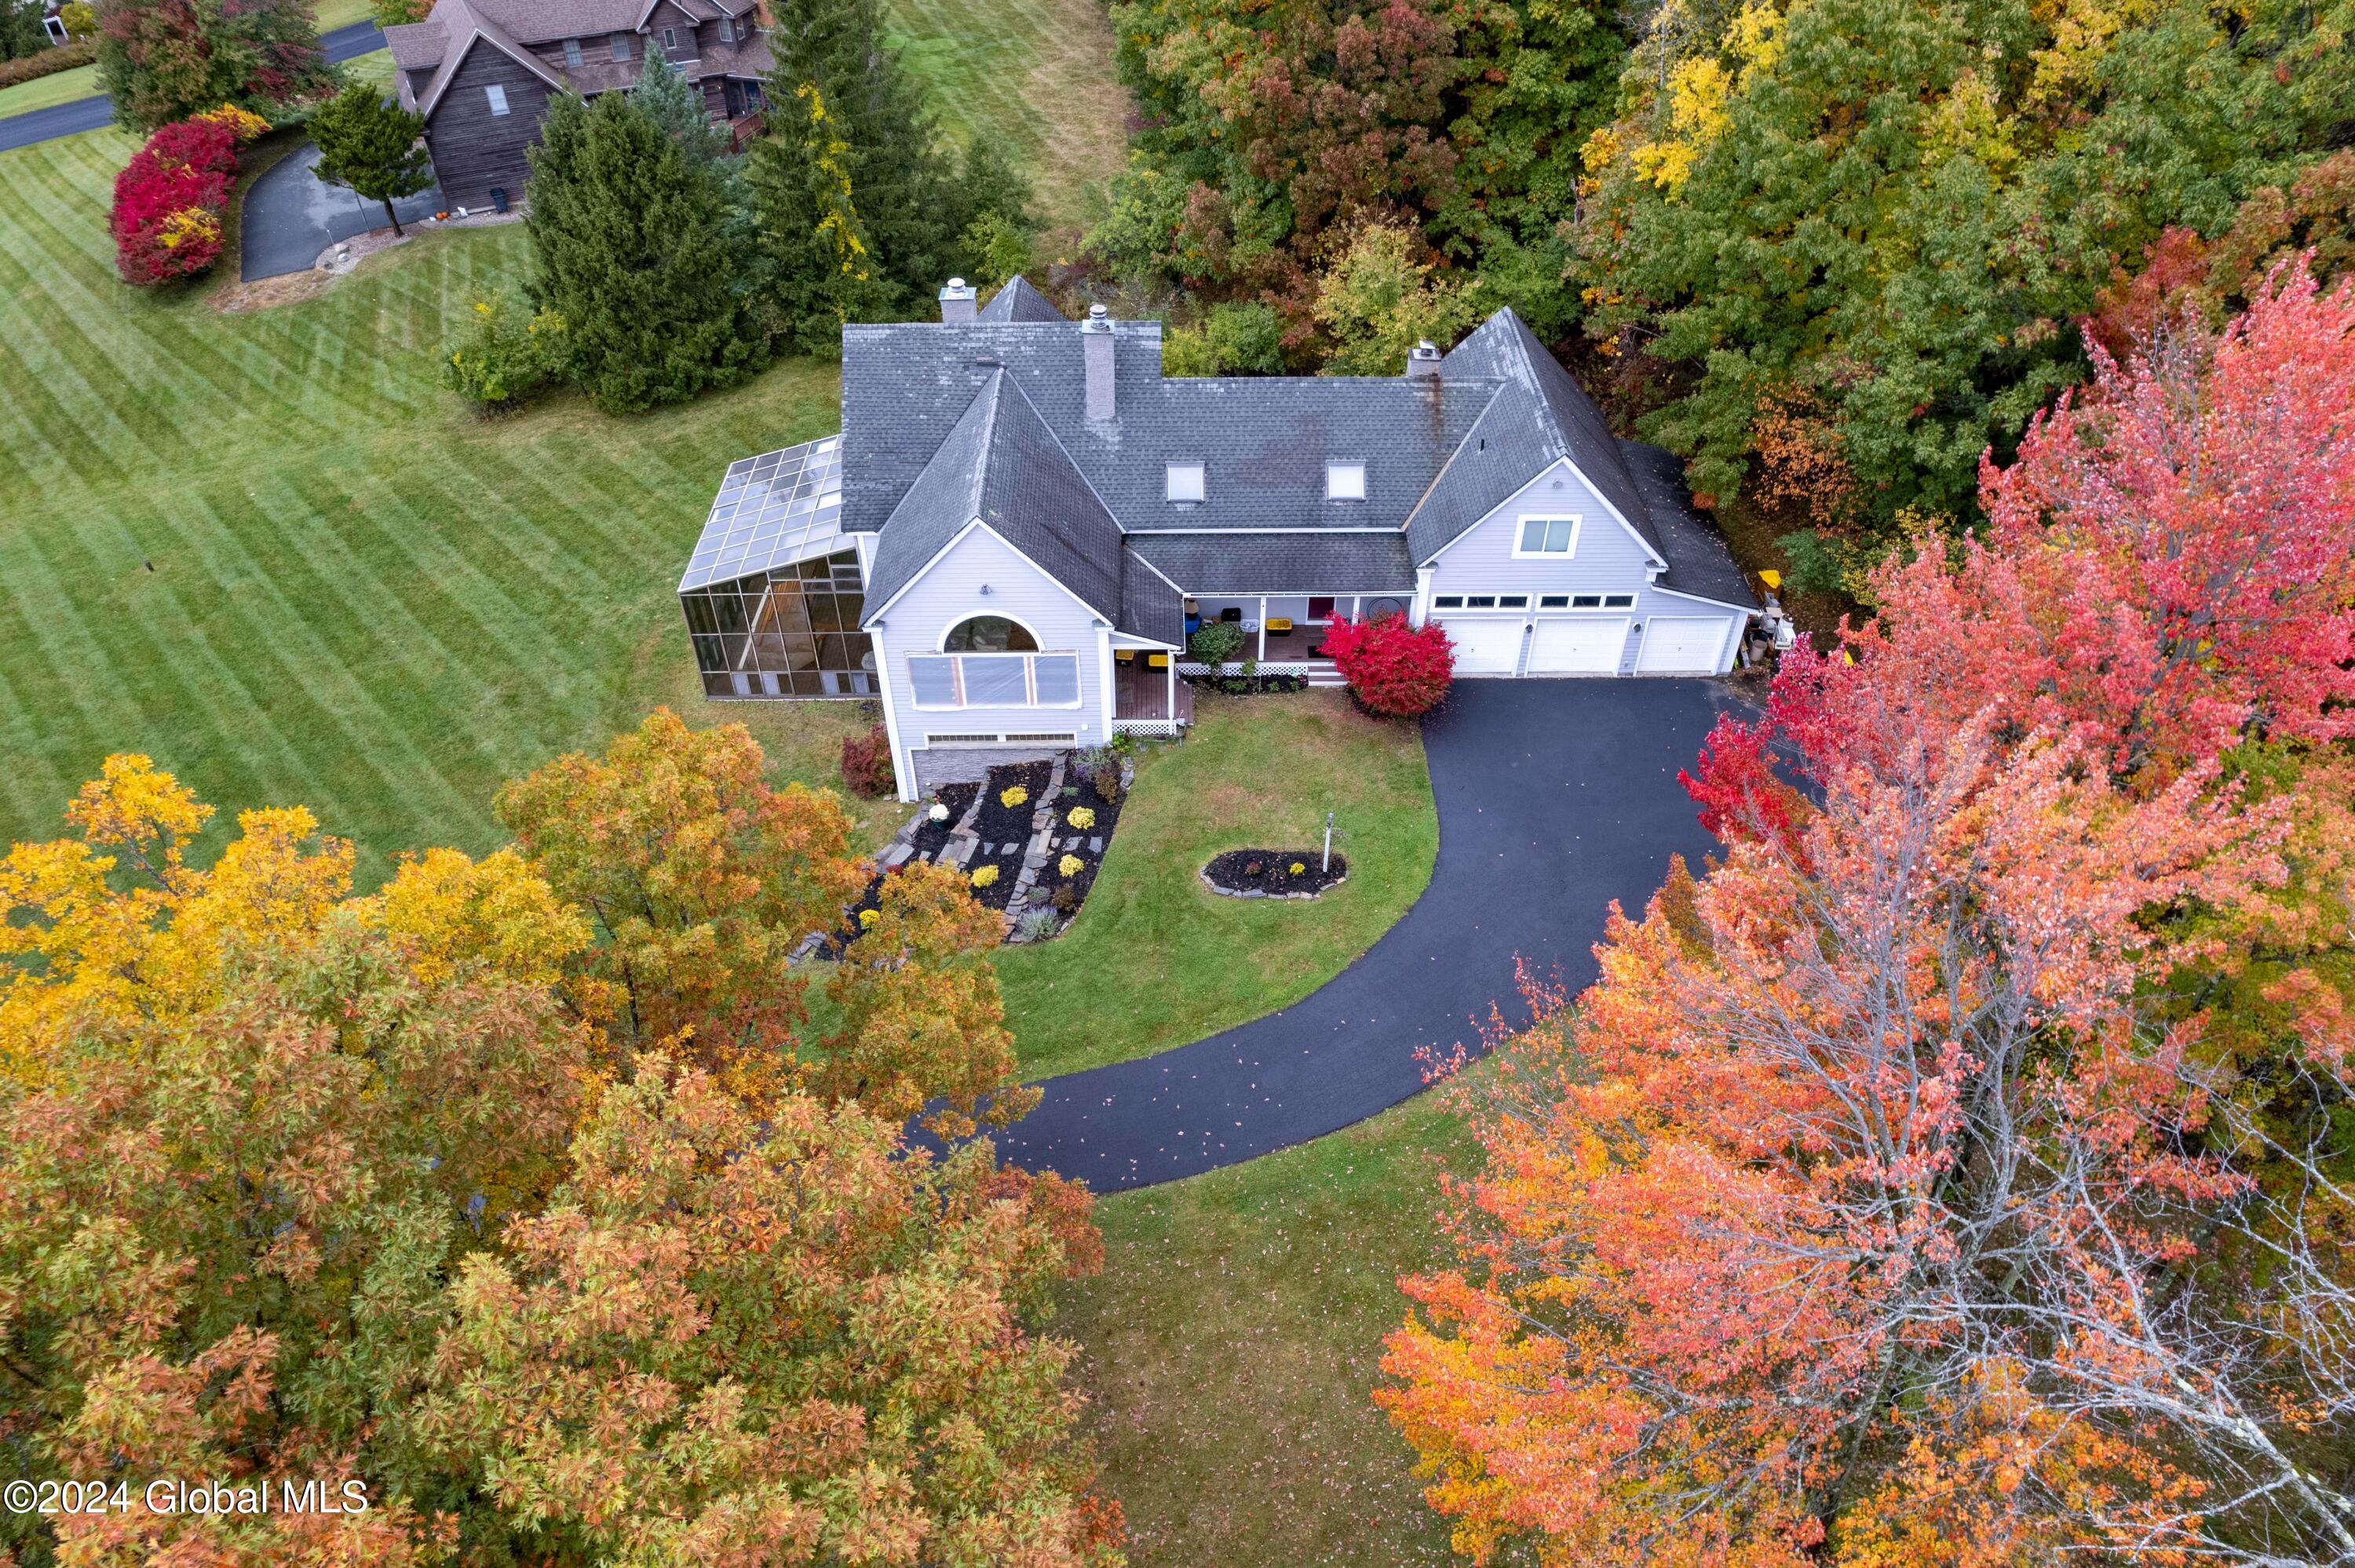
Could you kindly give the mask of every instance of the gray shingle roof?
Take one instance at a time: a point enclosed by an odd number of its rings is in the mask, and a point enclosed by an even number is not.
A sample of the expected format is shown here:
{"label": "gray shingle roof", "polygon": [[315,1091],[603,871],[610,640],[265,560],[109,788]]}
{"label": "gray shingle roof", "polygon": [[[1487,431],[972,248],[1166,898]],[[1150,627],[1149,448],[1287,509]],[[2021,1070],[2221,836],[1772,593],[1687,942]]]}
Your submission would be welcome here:
{"label": "gray shingle roof", "polygon": [[1023,323],[1068,323],[1069,319],[1023,277],[1018,274],[978,311],[977,319],[984,322]]}
{"label": "gray shingle roof", "polygon": [[1642,499],[1670,568],[1656,581],[1663,588],[1750,609],[1758,604],[1746,577],[1733,560],[1721,529],[1691,503],[1682,460],[1664,449],[1622,439],[1617,445]]}
{"label": "gray shingle roof", "polygon": [[1144,565],[1123,556],[1123,611],[1116,624],[1121,631],[1180,649],[1185,644],[1183,599],[1179,592]]}
{"label": "gray shingle roof", "polygon": [[[848,532],[881,531],[868,603],[882,604],[977,514],[1122,629],[1165,641],[1175,600],[1130,556],[1156,566],[1188,593],[1412,592],[1414,569],[1558,458],[1572,461],[1668,567],[1662,586],[1745,608],[1753,600],[1719,532],[1694,510],[1671,455],[1613,437],[1594,404],[1511,312],[1501,311],[1447,355],[1438,377],[1163,377],[1158,322],[1114,323],[1115,418],[1087,419],[1082,332],[1018,281],[1001,292],[974,324],[857,324],[844,328],[842,527]],[[1327,461],[1364,461],[1368,499],[1337,503],[1325,499]],[[1204,501],[1184,504],[1166,499],[1166,466],[1176,461],[1204,464]]]}
{"label": "gray shingle roof", "polygon": [[1493,413],[1495,427],[1479,432],[1488,444],[1458,453],[1408,524],[1416,561],[1426,561],[1547,463],[1566,456],[1606,501],[1621,513],[1657,554],[1662,546],[1612,432],[1593,400],[1509,307],[1501,309],[1443,358],[1440,378],[1476,377],[1502,384]]}
{"label": "gray shingle roof", "polygon": [[1397,533],[1348,533],[1323,532],[1245,535],[1131,535],[1126,546],[1192,595],[1284,593],[1343,594],[1412,594],[1416,577],[1404,536]]}
{"label": "gray shingle roof", "polygon": [[[1399,526],[1496,392],[1494,381],[1346,377],[1163,378],[1158,322],[1114,323],[1116,417],[1097,424],[1085,418],[1081,326],[1021,323],[854,325],[844,328],[845,527],[852,532],[880,528],[972,400],[1000,368],[1019,387],[1125,530]],[[1363,503],[1325,499],[1327,460],[1364,461],[1368,493]],[[1166,464],[1199,461],[1206,466],[1205,501],[1188,505],[1166,500]]]}
{"label": "gray shingle roof", "polygon": [[978,518],[1115,626],[1123,617],[1121,530],[1018,386],[1003,371],[993,373],[903,498],[879,537],[868,591],[869,605],[881,608],[975,518]]}

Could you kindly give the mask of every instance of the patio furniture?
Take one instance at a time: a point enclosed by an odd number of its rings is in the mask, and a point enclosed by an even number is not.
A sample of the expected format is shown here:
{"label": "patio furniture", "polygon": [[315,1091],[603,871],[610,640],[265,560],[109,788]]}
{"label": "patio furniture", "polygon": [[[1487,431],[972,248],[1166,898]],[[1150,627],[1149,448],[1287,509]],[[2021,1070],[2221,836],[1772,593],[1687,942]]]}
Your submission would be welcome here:
{"label": "patio furniture", "polygon": [[1229,606],[1222,609],[1220,613],[1220,619],[1224,621],[1240,622],[1242,619],[1242,609],[1239,606]]}
{"label": "patio furniture", "polygon": [[1155,652],[1148,654],[1148,667],[1158,670],[1168,668],[1170,656],[1167,652]]}
{"label": "patio furniture", "polygon": [[1294,629],[1293,620],[1288,617],[1270,617],[1266,622],[1266,630],[1272,635],[1279,635],[1289,634]]}

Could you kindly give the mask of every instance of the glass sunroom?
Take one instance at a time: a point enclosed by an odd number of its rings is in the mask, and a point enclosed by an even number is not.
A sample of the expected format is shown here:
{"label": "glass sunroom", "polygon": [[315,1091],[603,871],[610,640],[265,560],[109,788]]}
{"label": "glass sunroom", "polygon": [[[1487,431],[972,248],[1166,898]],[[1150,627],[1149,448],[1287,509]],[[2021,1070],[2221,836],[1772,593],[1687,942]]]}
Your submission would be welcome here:
{"label": "glass sunroom", "polygon": [[840,440],[833,437],[742,460],[730,465],[678,588],[705,693],[711,697],[855,697],[879,694],[878,673],[869,637],[859,626],[864,608],[863,579],[857,550],[841,530]]}

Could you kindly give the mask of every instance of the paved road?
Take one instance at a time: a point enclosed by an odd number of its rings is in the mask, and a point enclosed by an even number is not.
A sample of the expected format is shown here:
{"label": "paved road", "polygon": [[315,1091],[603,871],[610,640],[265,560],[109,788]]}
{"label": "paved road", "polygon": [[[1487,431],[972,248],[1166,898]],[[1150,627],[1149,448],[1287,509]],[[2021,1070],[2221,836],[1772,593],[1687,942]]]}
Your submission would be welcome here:
{"label": "paved road", "polygon": [[1494,1003],[1512,1021],[1527,1018],[1512,980],[1516,954],[1559,973],[1574,992],[1590,983],[1609,901],[1639,911],[1676,851],[1695,863],[1715,847],[1675,776],[1691,762],[1729,692],[1715,681],[1625,680],[1463,681],[1424,730],[1441,832],[1432,883],[1398,925],[1337,978],[1291,1009],[1161,1054],[1049,1080],[1039,1107],[996,1138],[1007,1162],[1085,1179],[1098,1192],[1146,1185],[1231,1164],[1339,1129],[1412,1096],[1424,1086],[1416,1047],[1478,1044],[1477,1022]]}
{"label": "paved road", "polygon": [[[111,101],[101,96],[80,99],[0,120],[0,151],[13,150],[56,138],[102,128],[112,122]],[[374,22],[359,22],[322,36],[321,41],[328,61],[342,62],[385,47],[383,37]]]}
{"label": "paved road", "polygon": [[[257,177],[244,197],[240,228],[240,278],[246,281],[310,270],[329,244],[387,225],[382,203],[359,198],[346,188],[320,182],[314,171],[321,154],[315,144],[306,143]],[[428,217],[442,205],[438,185],[395,204],[403,225]]]}

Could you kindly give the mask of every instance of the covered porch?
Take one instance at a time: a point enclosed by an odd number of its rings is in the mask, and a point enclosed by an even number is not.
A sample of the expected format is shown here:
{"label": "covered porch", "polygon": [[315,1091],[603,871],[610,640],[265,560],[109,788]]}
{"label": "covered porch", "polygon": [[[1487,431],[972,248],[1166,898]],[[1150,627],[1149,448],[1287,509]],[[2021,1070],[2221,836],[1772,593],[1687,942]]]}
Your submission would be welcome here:
{"label": "covered porch", "polygon": [[1246,637],[1241,657],[1266,664],[1308,669],[1326,662],[1320,652],[1326,628],[1333,620],[1404,614],[1412,603],[1411,594],[1336,594],[1329,595],[1194,596],[1187,601],[1187,630],[1188,636],[1203,622],[1221,620],[1238,624]]}
{"label": "covered porch", "polygon": [[1177,676],[1174,655],[1163,651],[1114,648],[1114,727],[1146,734],[1172,735],[1193,721],[1192,688]]}

